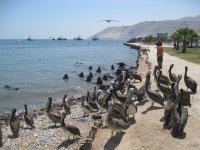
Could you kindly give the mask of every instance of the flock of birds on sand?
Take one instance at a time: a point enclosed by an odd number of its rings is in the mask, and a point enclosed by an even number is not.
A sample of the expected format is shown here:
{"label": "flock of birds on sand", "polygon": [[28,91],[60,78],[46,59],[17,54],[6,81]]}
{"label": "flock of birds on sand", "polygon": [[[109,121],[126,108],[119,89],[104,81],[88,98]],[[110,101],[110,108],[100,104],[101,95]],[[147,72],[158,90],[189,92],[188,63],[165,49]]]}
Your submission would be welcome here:
{"label": "flock of birds on sand", "polygon": [[[182,75],[178,75],[172,71],[174,65],[171,64],[167,75],[163,74],[161,69],[160,71],[158,67],[159,66],[155,66],[152,75],[151,72],[147,72],[145,81],[144,85],[137,89],[133,81],[137,80],[140,82],[142,81],[142,77],[136,73],[134,67],[128,67],[127,69],[125,64],[119,63],[119,68],[121,71],[115,79],[111,82],[109,86],[104,86],[100,85],[99,88],[94,87],[94,91],[90,92],[88,91],[85,95],[81,97],[81,108],[83,112],[83,118],[88,114],[96,112],[97,113],[91,117],[94,119],[102,120],[102,114],[106,112],[105,122],[104,127],[107,126],[111,131],[111,136],[113,136],[114,131],[120,131],[128,128],[130,125],[129,118],[131,114],[134,120],[137,109],[136,101],[141,102],[146,99],[152,102],[150,108],[156,103],[160,105],[164,108],[164,113],[160,120],[163,124],[163,129],[167,129],[171,130],[171,135],[175,138],[181,138],[184,133],[184,129],[187,123],[188,115],[188,106],[191,107],[190,96],[191,94],[195,94],[197,91],[197,84],[194,79],[193,79],[187,75],[188,69],[187,65],[185,68],[184,80],[187,90],[179,87],[180,80],[182,79]],[[79,128],[74,125],[69,125],[65,123],[65,119],[66,115],[71,114],[70,105],[66,100],[67,94],[65,94],[62,101],[63,110],[59,111],[55,109],[52,109],[52,99],[53,98],[49,97],[45,107],[45,113],[48,117],[55,125],[59,123],[63,131],[67,135],[67,139],[78,137],[82,136]],[[16,110],[14,107],[11,112],[9,123],[10,123],[10,128],[12,132],[14,137],[18,137],[20,130],[20,120],[16,114]],[[25,111],[24,116],[24,120],[28,128],[28,126],[33,129],[35,128],[34,121],[30,116],[27,109],[27,105],[24,105]],[[151,76],[155,76],[154,77],[154,82],[156,83],[158,90],[151,89]],[[147,50],[142,49],[137,51],[139,53],[138,57],[141,58],[142,54],[147,53]],[[84,146],[88,145],[91,146],[91,138],[88,138],[86,141]],[[3,146],[1,127],[0,129],[0,146]],[[96,129],[92,129],[90,136],[94,138],[94,134],[96,133]],[[80,147],[80,149],[88,149],[90,148],[84,147]],[[114,70],[114,66],[112,64],[111,69]],[[99,71],[100,67],[96,70]],[[92,69],[91,67],[88,69]]]}

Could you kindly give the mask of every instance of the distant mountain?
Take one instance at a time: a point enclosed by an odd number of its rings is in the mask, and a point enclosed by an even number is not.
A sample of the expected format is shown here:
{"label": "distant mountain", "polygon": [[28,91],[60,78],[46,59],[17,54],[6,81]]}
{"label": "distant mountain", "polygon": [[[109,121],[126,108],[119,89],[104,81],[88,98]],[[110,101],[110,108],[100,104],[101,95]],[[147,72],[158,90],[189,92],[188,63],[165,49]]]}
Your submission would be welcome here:
{"label": "distant mountain", "polygon": [[97,37],[100,39],[129,39],[135,37],[144,37],[148,35],[157,35],[157,33],[166,33],[171,34],[176,31],[179,27],[185,27],[187,26],[195,30],[199,30],[200,28],[200,15],[193,17],[185,17],[180,19],[174,20],[154,21],[146,21],[135,24],[136,25],[125,26],[109,27],[98,33],[90,37],[92,38]]}

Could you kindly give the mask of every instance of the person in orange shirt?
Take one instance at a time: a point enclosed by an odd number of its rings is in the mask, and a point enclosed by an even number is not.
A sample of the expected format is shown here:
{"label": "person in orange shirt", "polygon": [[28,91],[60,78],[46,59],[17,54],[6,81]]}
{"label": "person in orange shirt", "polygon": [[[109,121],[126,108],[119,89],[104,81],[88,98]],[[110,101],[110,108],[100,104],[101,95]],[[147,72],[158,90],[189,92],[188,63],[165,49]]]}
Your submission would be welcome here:
{"label": "person in orange shirt", "polygon": [[164,50],[162,46],[162,42],[158,42],[156,43],[157,49],[157,61],[159,69],[162,69],[163,57]]}

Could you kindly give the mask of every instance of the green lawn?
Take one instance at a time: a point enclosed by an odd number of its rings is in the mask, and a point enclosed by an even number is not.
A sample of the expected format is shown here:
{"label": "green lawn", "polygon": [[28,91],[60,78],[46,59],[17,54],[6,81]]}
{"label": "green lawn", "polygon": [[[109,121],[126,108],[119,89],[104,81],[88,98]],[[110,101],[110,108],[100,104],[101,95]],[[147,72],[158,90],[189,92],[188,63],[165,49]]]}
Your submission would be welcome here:
{"label": "green lawn", "polygon": [[164,51],[173,56],[175,56],[188,61],[195,63],[200,64],[200,48],[187,48],[186,53],[181,53],[181,50],[179,51],[174,50],[176,49],[170,48],[165,47],[164,50]]}

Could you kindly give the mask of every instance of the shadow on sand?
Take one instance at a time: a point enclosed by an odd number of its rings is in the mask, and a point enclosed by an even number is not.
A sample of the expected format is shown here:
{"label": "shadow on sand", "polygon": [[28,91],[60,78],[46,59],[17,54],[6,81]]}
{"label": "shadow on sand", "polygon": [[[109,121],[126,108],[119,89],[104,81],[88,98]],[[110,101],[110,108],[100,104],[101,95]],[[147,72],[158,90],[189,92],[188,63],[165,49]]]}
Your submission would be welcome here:
{"label": "shadow on sand", "polygon": [[43,128],[43,130],[54,129],[60,128],[60,126],[50,125],[52,126],[50,126]]}
{"label": "shadow on sand", "polygon": [[136,106],[141,106],[150,101],[146,100],[142,100],[142,101],[136,104]]}
{"label": "shadow on sand", "polygon": [[145,114],[150,111],[154,110],[163,109],[163,107],[155,106],[153,106],[146,109],[146,110],[141,113],[144,114]]}
{"label": "shadow on sand", "polygon": [[114,150],[120,143],[125,133],[126,132],[119,132],[121,133],[116,133],[116,135],[115,135],[109,139],[105,145],[104,146],[104,150]]}
{"label": "shadow on sand", "polygon": [[69,140],[69,139],[64,141],[56,147],[58,148],[56,149],[59,149],[63,147],[66,148],[73,144],[74,143],[78,140],[79,140],[79,138],[75,138],[77,139]]}

